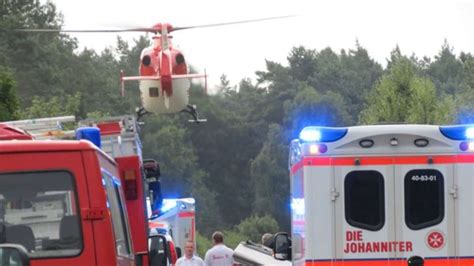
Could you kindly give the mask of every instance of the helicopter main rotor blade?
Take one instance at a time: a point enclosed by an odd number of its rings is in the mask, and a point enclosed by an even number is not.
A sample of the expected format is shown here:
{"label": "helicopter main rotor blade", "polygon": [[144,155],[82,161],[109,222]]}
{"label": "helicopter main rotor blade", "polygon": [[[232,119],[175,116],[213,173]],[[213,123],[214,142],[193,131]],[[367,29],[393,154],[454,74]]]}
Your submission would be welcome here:
{"label": "helicopter main rotor blade", "polygon": [[198,28],[212,27],[229,25],[236,24],[241,24],[255,22],[270,20],[287,18],[297,16],[295,15],[287,15],[285,16],[281,16],[264,18],[247,20],[237,21],[228,22],[222,23],[208,24],[192,26],[182,27],[174,27],[173,26],[172,31],[181,30],[187,29]]}
{"label": "helicopter main rotor blade", "polygon": [[63,32],[68,33],[106,33],[127,32],[151,32],[156,33],[158,29],[150,28],[132,28],[130,29],[113,29],[91,30],[70,30],[64,29],[66,30],[60,29],[17,29],[14,31],[23,32],[32,32],[49,33],[47,32],[55,33],[59,33]]}

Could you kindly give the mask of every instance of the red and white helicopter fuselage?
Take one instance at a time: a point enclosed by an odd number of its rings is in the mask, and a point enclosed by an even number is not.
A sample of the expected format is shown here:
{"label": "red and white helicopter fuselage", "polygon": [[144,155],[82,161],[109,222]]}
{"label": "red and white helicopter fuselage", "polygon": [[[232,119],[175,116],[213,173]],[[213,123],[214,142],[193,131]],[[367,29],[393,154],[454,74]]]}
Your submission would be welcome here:
{"label": "red and white helicopter fuselage", "polygon": [[122,81],[138,80],[139,84],[141,99],[144,108],[147,112],[156,113],[173,113],[182,111],[189,105],[189,90],[192,78],[205,78],[206,76],[202,74],[188,74],[188,68],[184,55],[180,50],[173,48],[171,38],[168,34],[172,29],[171,25],[167,24],[158,24],[153,27],[161,34],[153,37],[154,41],[153,45],[143,50],[141,54],[139,70],[141,76],[126,77],[122,75]]}

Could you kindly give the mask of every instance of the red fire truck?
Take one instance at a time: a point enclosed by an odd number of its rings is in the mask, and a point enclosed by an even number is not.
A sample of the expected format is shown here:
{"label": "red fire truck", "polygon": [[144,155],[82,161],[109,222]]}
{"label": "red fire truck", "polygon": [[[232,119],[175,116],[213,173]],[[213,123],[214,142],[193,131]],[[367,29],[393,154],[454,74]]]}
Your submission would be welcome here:
{"label": "red fire truck", "polygon": [[[31,265],[167,265],[176,262],[176,250],[170,250],[170,239],[160,235],[149,237],[145,191],[145,178],[143,174],[140,142],[134,117],[128,116],[101,121],[83,121],[80,125],[89,127],[79,128],[76,132],[77,138],[86,140],[31,140],[32,136],[20,130],[4,125],[0,127],[0,149],[0,243],[9,243],[0,245],[0,265],[26,265],[31,259]],[[53,136],[63,130],[38,134]],[[42,123],[35,121],[35,126]]]}

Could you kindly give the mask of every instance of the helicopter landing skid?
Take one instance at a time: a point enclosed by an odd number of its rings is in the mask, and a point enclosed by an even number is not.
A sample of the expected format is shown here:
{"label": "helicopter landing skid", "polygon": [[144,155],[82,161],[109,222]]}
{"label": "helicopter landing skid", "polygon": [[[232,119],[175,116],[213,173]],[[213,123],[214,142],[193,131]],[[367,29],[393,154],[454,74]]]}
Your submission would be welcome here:
{"label": "helicopter landing skid", "polygon": [[136,111],[137,121],[139,121],[144,115],[149,114],[151,113],[147,111],[146,110],[144,107],[139,107],[141,108],[137,108]]}
{"label": "helicopter landing skid", "polygon": [[207,122],[207,119],[200,119],[195,105],[190,105],[188,104],[186,108],[181,111],[189,114],[194,118],[189,120],[188,121],[188,122],[199,123],[203,122]]}

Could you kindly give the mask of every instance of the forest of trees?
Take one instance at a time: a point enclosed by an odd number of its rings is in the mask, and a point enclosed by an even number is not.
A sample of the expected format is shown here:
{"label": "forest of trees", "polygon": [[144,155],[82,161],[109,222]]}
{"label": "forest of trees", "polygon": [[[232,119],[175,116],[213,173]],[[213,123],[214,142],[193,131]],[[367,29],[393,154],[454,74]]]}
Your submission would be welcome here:
{"label": "forest of trees", "polygon": [[[399,122],[441,124],[474,122],[474,58],[472,54],[462,52],[455,54],[447,41],[440,45],[439,53],[433,58],[419,58],[415,55],[406,55],[395,45],[385,67],[372,59],[366,49],[356,41],[352,49],[337,51],[328,48],[318,51],[305,47],[295,47],[290,51],[280,51],[288,54],[286,63],[266,61],[267,70],[256,72],[258,83],[245,78],[238,84],[230,84],[223,74],[216,95],[204,95],[202,86],[194,84],[191,90],[191,102],[198,105],[202,117],[209,121],[204,124],[189,124],[187,114],[159,115],[147,115],[141,133],[145,158],[154,158],[161,163],[164,195],[175,197],[195,196],[197,204],[197,231],[206,236],[218,229],[256,239],[261,231],[289,230],[289,212],[288,144],[303,127],[310,125],[343,126],[384,122]],[[78,50],[78,41],[65,34],[27,34],[11,30],[19,28],[61,28],[63,19],[53,3],[34,0],[0,1],[0,121],[75,114],[78,118],[131,114],[139,104],[138,83],[127,84],[128,98],[119,97],[119,72],[137,73],[140,51],[150,44],[150,40],[141,35],[132,45],[118,38],[116,44],[101,52],[86,49]]]}

